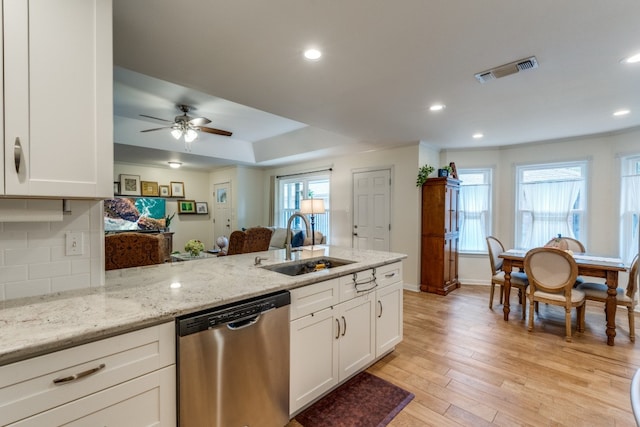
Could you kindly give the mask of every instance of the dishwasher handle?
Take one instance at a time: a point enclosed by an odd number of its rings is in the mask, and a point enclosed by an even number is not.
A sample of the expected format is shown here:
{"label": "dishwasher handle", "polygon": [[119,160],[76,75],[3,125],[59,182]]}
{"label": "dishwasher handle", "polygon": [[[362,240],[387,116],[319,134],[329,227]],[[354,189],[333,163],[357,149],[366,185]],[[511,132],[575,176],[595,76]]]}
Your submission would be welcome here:
{"label": "dishwasher handle", "polygon": [[260,318],[260,314],[252,316],[227,323],[227,328],[230,330],[238,330],[246,328],[252,326],[258,322]]}

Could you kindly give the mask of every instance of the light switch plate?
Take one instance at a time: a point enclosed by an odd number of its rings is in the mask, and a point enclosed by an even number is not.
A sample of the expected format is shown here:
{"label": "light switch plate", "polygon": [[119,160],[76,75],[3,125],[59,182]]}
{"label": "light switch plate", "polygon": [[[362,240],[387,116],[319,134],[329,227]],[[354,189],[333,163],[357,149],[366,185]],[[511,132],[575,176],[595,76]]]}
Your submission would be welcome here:
{"label": "light switch plate", "polygon": [[83,255],[83,232],[66,232],[66,256],[73,255]]}

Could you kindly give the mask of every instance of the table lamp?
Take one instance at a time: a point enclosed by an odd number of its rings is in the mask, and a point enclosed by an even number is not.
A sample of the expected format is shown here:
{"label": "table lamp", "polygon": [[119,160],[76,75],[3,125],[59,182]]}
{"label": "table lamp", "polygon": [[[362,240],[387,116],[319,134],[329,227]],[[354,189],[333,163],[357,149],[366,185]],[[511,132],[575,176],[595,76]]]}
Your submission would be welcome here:
{"label": "table lamp", "polygon": [[315,214],[325,214],[324,199],[311,199],[307,199],[301,200],[300,205],[300,214],[309,214],[310,218],[312,238],[312,246],[315,245]]}

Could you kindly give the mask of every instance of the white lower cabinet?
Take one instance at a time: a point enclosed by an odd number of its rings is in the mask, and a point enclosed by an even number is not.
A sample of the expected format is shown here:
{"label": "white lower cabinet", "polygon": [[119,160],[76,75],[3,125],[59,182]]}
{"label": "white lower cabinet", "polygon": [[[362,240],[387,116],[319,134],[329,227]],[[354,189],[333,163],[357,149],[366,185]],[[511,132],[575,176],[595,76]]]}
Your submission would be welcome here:
{"label": "white lower cabinet", "polygon": [[89,343],[0,367],[0,425],[21,426],[58,426],[62,425],[83,426],[176,426],[175,345],[175,326],[173,322],[164,324]]}
{"label": "white lower cabinet", "polygon": [[[290,332],[291,342],[290,365],[290,415],[293,415],[341,383],[367,367],[379,357],[391,350],[402,338],[402,280],[400,263],[396,263],[393,280],[367,282],[379,276],[376,271],[370,270],[296,289],[291,291],[292,298]],[[375,291],[380,284],[384,284],[383,292]],[[364,291],[356,290],[364,282]],[[383,266],[383,273],[390,268]]]}

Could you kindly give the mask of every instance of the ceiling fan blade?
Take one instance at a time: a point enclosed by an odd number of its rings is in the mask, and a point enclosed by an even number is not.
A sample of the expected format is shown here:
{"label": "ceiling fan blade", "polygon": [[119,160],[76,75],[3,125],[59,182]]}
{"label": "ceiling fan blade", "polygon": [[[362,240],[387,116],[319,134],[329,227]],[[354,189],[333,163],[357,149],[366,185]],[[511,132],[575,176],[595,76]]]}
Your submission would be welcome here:
{"label": "ceiling fan blade", "polygon": [[140,116],[149,118],[165,122],[172,123],[174,122],[172,121],[155,117],[147,115],[141,114],[140,115]]}
{"label": "ceiling fan blade", "polygon": [[207,133],[215,134],[225,136],[231,136],[232,132],[227,131],[213,128],[205,127],[199,127],[200,130]]}
{"label": "ceiling fan blade", "polygon": [[154,128],[140,131],[143,132],[147,132],[160,130],[164,129],[168,129],[172,127],[161,127],[159,128]]}
{"label": "ceiling fan blade", "polygon": [[189,121],[189,123],[195,126],[202,126],[212,122],[211,121],[211,120],[207,118],[201,117],[197,117],[199,118],[194,118]]}

